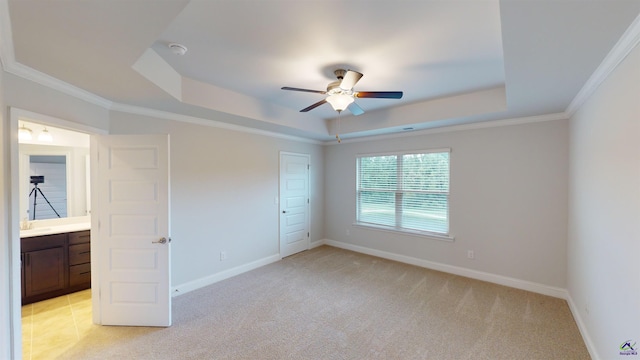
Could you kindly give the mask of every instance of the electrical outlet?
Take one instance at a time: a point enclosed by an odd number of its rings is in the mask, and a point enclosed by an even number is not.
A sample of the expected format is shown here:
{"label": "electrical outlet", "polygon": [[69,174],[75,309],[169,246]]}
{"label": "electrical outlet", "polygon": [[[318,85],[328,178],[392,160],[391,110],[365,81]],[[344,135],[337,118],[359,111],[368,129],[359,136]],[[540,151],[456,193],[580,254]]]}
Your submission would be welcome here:
{"label": "electrical outlet", "polygon": [[468,259],[475,259],[475,254],[473,250],[468,250],[467,255]]}
{"label": "electrical outlet", "polygon": [[226,260],[227,258],[227,253],[225,251],[221,251],[220,254],[220,261]]}

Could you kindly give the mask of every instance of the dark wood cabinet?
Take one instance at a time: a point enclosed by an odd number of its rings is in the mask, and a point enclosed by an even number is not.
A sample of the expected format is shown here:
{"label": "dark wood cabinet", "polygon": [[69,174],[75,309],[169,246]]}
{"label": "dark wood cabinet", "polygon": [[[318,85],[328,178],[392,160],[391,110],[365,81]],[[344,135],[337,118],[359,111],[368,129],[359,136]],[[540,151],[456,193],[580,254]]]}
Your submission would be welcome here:
{"label": "dark wood cabinet", "polygon": [[66,287],[65,280],[65,273],[64,250],[63,246],[53,248],[27,252],[25,254],[25,296],[28,297],[54,291],[62,290]]}
{"label": "dark wood cabinet", "polygon": [[90,243],[76,244],[69,244],[69,286],[77,286],[83,284],[90,285],[91,277],[90,254]]}
{"label": "dark wood cabinet", "polygon": [[91,283],[90,244],[90,230],[65,234],[46,235],[21,239],[22,281],[22,304],[27,304],[89,288]]}

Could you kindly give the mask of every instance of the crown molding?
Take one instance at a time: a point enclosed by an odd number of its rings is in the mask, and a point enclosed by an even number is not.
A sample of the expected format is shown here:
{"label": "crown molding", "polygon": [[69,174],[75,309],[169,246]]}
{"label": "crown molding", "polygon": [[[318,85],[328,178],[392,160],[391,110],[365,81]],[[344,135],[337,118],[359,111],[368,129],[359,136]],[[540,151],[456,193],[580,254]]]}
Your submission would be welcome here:
{"label": "crown molding", "polygon": [[14,61],[11,59],[5,68],[7,72],[22,78],[26,79],[68,95],[101,107],[108,109],[113,105],[111,101],[101,97],[51,76],[29,67]]}
{"label": "crown molding", "polygon": [[[408,132],[401,132],[392,134],[380,135],[375,135],[350,139],[342,139],[341,143],[351,143],[371,141],[413,136],[420,136],[432,134],[471,130],[509,126],[533,123],[537,123],[550,121],[565,120],[569,119],[568,113],[564,112],[525,117],[523,117],[484,121],[466,124],[445,126]],[[334,140],[325,142],[324,145],[338,145]]]}
{"label": "crown molding", "polygon": [[211,127],[235,131],[294,141],[318,145],[322,145],[324,142],[311,139],[264,130],[212,120],[196,117],[136,106],[117,103],[113,103],[109,110],[114,111],[169,120],[182,122]]}
{"label": "crown molding", "polygon": [[640,15],[638,15],[601,63],[574,98],[565,111],[570,118],[597,89],[600,85],[640,42]]}
{"label": "crown molding", "polygon": [[112,104],[112,102],[94,94],[22,64],[16,61],[12,38],[11,21],[9,11],[8,0],[0,0],[0,60],[3,70],[14,75],[34,82],[61,92],[68,95],[108,109]]}

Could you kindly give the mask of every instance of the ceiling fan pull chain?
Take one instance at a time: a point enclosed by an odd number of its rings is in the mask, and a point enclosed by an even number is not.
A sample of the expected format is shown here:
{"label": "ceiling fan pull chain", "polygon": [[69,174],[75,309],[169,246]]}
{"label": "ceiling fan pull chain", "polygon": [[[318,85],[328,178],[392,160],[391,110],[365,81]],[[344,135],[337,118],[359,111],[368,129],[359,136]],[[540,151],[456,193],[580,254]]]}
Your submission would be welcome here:
{"label": "ceiling fan pull chain", "polygon": [[340,142],[341,144],[341,140],[339,136],[340,131],[340,127],[341,111],[338,111],[337,125],[336,138],[339,144]]}

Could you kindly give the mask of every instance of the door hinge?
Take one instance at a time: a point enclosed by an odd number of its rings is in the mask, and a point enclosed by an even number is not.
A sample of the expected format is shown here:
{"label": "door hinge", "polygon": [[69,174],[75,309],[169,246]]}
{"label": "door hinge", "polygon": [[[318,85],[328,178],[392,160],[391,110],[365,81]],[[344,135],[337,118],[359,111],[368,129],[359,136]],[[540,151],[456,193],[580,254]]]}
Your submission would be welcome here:
{"label": "door hinge", "polygon": [[310,164],[308,164],[307,167],[308,170],[310,170]]}
{"label": "door hinge", "polygon": [[310,233],[308,231],[307,236],[308,237],[310,237]]}
{"label": "door hinge", "polygon": [[307,199],[307,203],[309,204],[310,203],[310,199]]}

